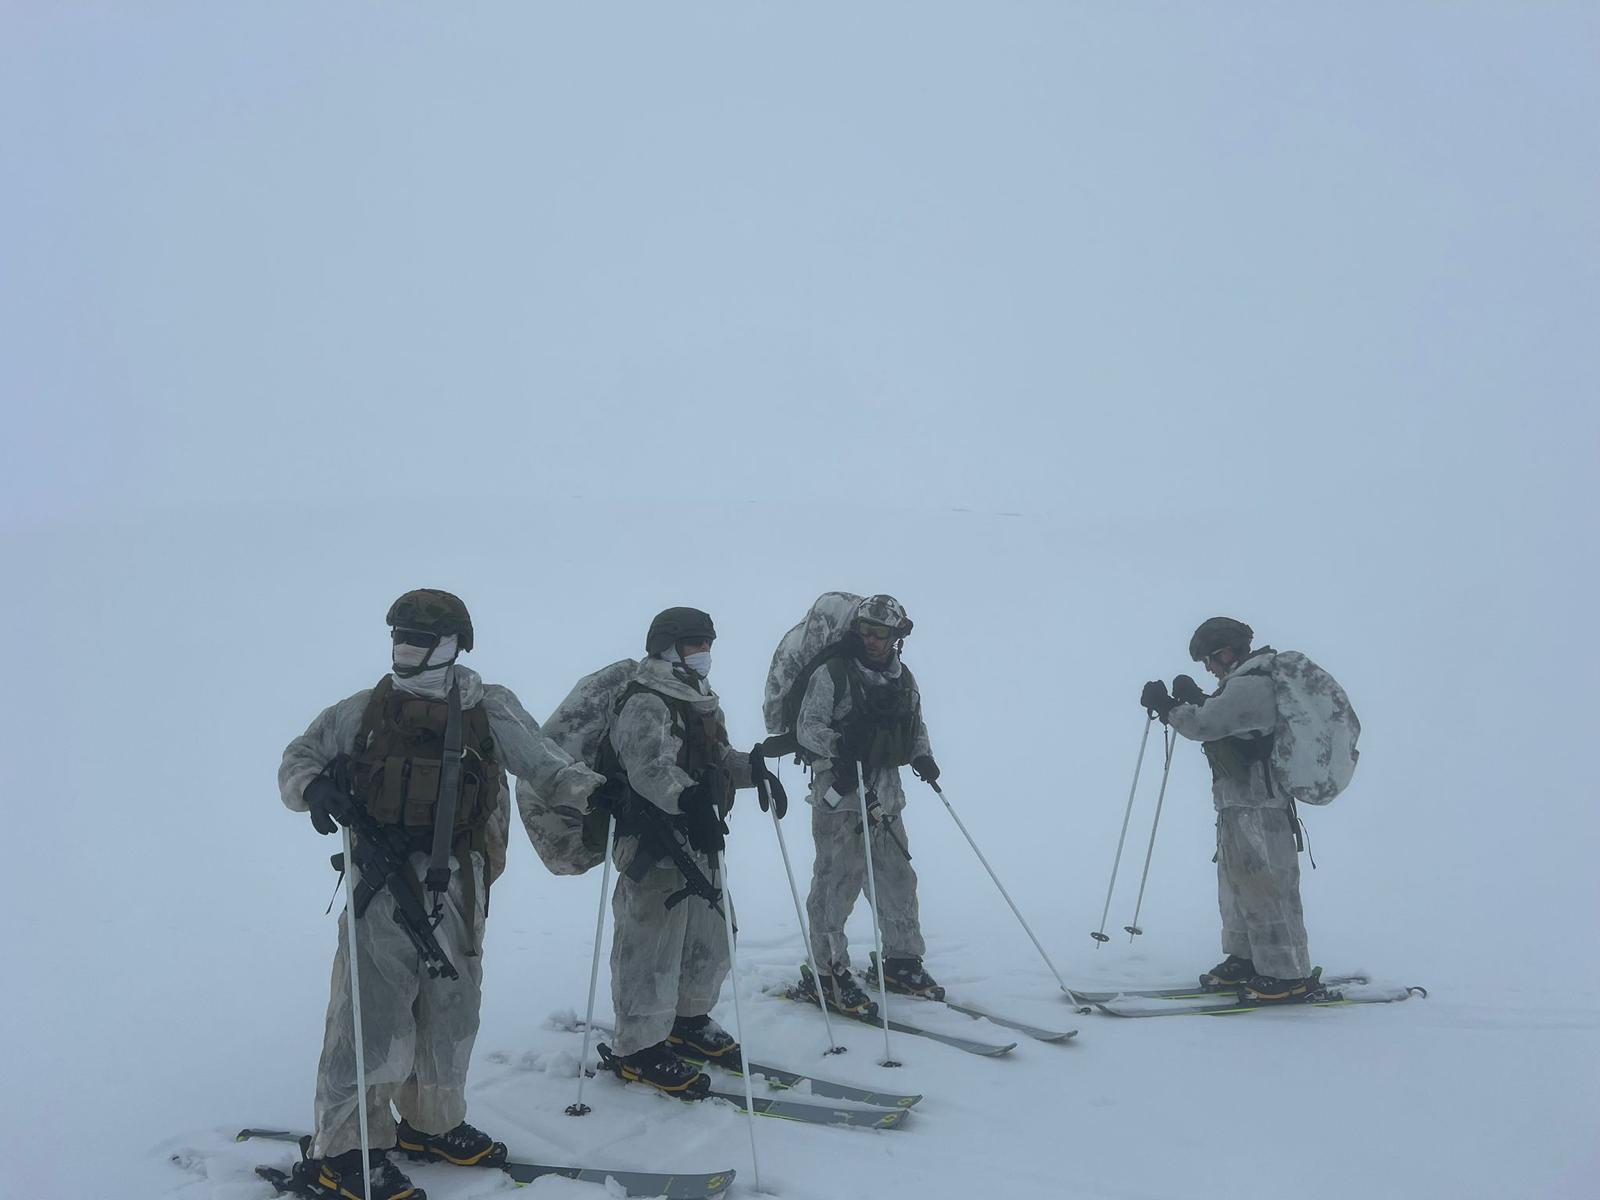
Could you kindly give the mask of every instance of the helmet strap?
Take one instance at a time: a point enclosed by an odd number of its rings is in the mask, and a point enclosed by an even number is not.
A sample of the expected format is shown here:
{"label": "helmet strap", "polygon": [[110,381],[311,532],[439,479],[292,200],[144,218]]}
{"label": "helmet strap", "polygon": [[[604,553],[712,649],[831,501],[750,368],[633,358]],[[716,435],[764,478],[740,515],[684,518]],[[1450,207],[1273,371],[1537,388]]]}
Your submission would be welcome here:
{"label": "helmet strap", "polygon": [[[455,657],[443,663],[433,663],[432,656],[444,639],[442,635],[436,635],[433,645],[429,647],[421,663],[411,667],[403,666],[394,662],[391,654],[391,668],[396,678],[409,679],[442,666],[447,667],[455,662]],[[457,644],[457,657],[459,657],[459,638]]]}

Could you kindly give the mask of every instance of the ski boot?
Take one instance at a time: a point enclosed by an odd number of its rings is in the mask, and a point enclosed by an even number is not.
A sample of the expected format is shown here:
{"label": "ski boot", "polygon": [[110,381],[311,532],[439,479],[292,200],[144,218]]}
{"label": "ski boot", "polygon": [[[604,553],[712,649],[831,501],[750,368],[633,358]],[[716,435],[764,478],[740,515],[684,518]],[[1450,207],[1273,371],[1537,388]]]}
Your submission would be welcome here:
{"label": "ski boot", "polygon": [[1298,979],[1286,979],[1261,975],[1255,975],[1239,988],[1241,1002],[1251,1004],[1277,1004],[1300,1003],[1327,998],[1327,991],[1320,979],[1321,971],[1319,966],[1310,976]]}
{"label": "ski boot", "polygon": [[418,1131],[402,1118],[399,1124],[396,1148],[415,1161],[440,1161],[459,1166],[501,1167],[508,1159],[507,1147],[464,1121],[445,1134],[431,1135]]}
{"label": "ski boot", "polygon": [[342,1154],[321,1159],[306,1159],[294,1166],[290,1179],[293,1190],[304,1196],[324,1196],[341,1200],[366,1200],[368,1184],[372,1200],[426,1200],[426,1192],[412,1185],[409,1179],[389,1161],[383,1150],[375,1149],[369,1153],[365,1181],[363,1177],[361,1149],[357,1148]]}
{"label": "ski boot", "polygon": [[[884,984],[889,991],[941,1002],[945,996],[945,989],[927,974],[920,958],[912,957],[899,958],[886,956],[883,965]],[[869,983],[875,982],[877,977],[877,956],[874,950],[869,956],[873,967],[868,976]]]}
{"label": "ski boot", "polygon": [[[823,988],[823,995],[828,1007],[842,1015],[871,1022],[878,1018],[878,1007],[859,986],[847,967],[830,973]],[[795,990],[796,997],[815,1003],[818,995],[815,978],[806,964],[801,966],[801,982]]]}
{"label": "ski boot", "polygon": [[695,1017],[677,1017],[666,1043],[674,1053],[687,1060],[709,1062],[735,1070],[742,1070],[741,1049],[737,1041],[707,1014]]}
{"label": "ski boot", "polygon": [[1250,959],[1230,954],[1224,961],[1199,977],[1201,988],[1210,991],[1235,989],[1251,980],[1257,974]]}
{"label": "ski boot", "polygon": [[605,1044],[598,1045],[601,1067],[626,1082],[641,1082],[683,1100],[704,1099],[712,1087],[710,1077],[673,1052],[666,1041],[625,1056],[618,1056]]}

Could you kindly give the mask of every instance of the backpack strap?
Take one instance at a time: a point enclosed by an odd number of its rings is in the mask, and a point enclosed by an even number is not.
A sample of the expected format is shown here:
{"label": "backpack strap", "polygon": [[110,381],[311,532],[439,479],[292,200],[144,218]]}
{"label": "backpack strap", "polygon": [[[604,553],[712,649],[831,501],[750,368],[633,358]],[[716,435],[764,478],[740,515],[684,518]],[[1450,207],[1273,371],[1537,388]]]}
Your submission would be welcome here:
{"label": "backpack strap", "polygon": [[[826,663],[833,674],[836,693],[842,680],[838,672],[844,669],[844,657],[848,648],[845,639],[841,638],[820,650],[800,669],[784,697],[782,711],[785,725],[791,734],[796,730],[800,708],[811,678],[818,668]],[[801,764],[803,751],[796,748],[796,762]]]}

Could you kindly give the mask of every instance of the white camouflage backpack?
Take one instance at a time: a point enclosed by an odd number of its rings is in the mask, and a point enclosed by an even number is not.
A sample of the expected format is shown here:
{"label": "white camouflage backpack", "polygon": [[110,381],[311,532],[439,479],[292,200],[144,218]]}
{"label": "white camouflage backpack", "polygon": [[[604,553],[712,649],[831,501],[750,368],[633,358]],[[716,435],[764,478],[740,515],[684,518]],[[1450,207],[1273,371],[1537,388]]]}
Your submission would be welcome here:
{"label": "white camouflage backpack", "polygon": [[1314,805],[1327,805],[1348,786],[1360,756],[1356,744],[1361,726],[1344,690],[1332,676],[1304,654],[1292,651],[1275,653],[1269,669],[1274,688],[1277,714],[1270,765],[1273,786],[1296,801]]}
{"label": "white camouflage backpack", "polygon": [[775,651],[766,682],[763,704],[763,716],[769,735],[778,735],[792,730],[800,697],[794,697],[797,682],[819,662],[821,656],[844,637],[862,599],[859,595],[838,591],[823,593],[813,604],[804,619],[785,634]]}
{"label": "white camouflage backpack", "polygon": [[[556,875],[580,875],[603,861],[607,826],[607,812],[592,803],[585,810],[557,803],[519,778],[515,789],[519,813],[542,862]],[[544,724],[540,731],[576,760],[596,770],[601,746],[610,727],[617,697],[638,672],[639,662],[624,658],[582,678]]]}

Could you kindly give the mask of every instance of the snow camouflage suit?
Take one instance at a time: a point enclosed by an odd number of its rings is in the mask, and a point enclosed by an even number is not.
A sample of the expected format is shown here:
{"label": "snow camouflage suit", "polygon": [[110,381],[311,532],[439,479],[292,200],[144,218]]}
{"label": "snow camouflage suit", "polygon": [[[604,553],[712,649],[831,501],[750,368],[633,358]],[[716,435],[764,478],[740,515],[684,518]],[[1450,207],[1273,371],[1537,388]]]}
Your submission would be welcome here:
{"label": "snow camouflage suit", "polygon": [[[490,804],[486,855],[472,850],[468,867],[475,875],[471,889],[454,854],[443,921],[433,933],[460,976],[455,980],[428,977],[394,912],[395,904],[385,891],[373,901],[357,925],[369,1132],[373,1147],[393,1146],[397,1134],[390,1101],[413,1127],[425,1133],[445,1133],[466,1119],[464,1085],[480,1015],[482,964],[479,954],[487,908],[487,886],[503,869],[510,813],[503,777],[492,781],[484,800]],[[484,685],[476,672],[456,664],[449,671],[460,687],[463,710],[483,705],[498,762],[513,773],[580,806],[602,779],[547,740],[511,691],[498,685]],[[330,1157],[357,1148],[360,1142],[346,923],[341,920],[316,1091],[314,1157]],[[306,812],[305,787],[336,755],[353,753],[372,691],[368,688],[324,710],[285,750],[278,777],[282,801],[292,811]],[[413,853],[410,864],[419,877],[427,870],[427,853]],[[474,896],[471,914],[466,912],[469,891]]]}
{"label": "snow camouflage suit", "polygon": [[[803,753],[819,758],[807,801],[811,803],[815,859],[807,906],[814,956],[823,969],[836,972],[851,966],[845,924],[867,881],[859,796],[849,795],[833,807],[827,798],[834,776],[828,761],[841,752],[853,707],[850,687],[837,688],[832,670],[819,666],[808,681],[796,722],[796,736]],[[926,951],[918,913],[917,876],[911,864],[902,811],[907,803],[898,765],[864,765],[862,782],[875,793],[882,816],[872,822],[871,846],[885,957],[920,959]],[[883,671],[870,670],[851,656],[839,659],[844,671],[868,688],[893,686],[904,670],[896,653]],[[918,694],[911,688],[913,744],[907,759],[931,753]]]}
{"label": "snow camouflage suit", "polygon": [[[620,874],[613,895],[612,993],[617,1025],[613,1048],[622,1057],[666,1041],[676,1017],[708,1014],[719,997],[729,966],[724,918],[704,900],[691,896],[667,910],[665,900],[683,886],[683,874],[667,859],[657,863],[637,882],[626,875],[641,845],[638,835],[617,838],[614,860]],[[651,656],[640,663],[635,680],[649,689],[629,696],[611,723],[611,743],[635,793],[669,814],[679,814],[678,794],[698,781],[680,767],[685,741],[674,729],[674,712],[656,691],[684,703],[696,714],[723,719],[716,692],[686,683],[673,673],[673,662]],[[735,787],[750,787],[748,755],[730,750],[724,741],[718,751]],[[719,882],[706,857],[690,850],[713,884]]]}
{"label": "snow camouflage suit", "polygon": [[1275,652],[1266,646],[1243,659],[1223,680],[1219,691],[1203,705],[1178,705],[1167,716],[1172,728],[1187,738],[1203,742],[1213,770],[1213,795],[1217,813],[1217,865],[1223,953],[1250,959],[1260,975],[1295,980],[1309,976],[1311,967],[1299,888],[1300,876],[1296,838],[1288,799],[1270,784],[1269,739],[1277,724],[1277,706],[1271,673]]}

